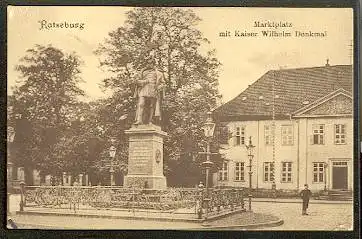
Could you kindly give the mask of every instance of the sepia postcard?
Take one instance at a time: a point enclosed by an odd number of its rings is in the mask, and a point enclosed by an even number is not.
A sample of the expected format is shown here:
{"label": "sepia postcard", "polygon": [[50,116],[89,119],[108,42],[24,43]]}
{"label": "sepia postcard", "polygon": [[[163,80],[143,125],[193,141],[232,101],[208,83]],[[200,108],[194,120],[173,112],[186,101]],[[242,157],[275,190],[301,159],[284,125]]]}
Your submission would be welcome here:
{"label": "sepia postcard", "polygon": [[353,8],[153,7],[91,6],[8,6],[7,13],[7,228],[12,229],[126,229],[169,230],[351,231],[354,227],[354,173],[356,157],[353,150],[356,142],[354,132],[354,57]]}

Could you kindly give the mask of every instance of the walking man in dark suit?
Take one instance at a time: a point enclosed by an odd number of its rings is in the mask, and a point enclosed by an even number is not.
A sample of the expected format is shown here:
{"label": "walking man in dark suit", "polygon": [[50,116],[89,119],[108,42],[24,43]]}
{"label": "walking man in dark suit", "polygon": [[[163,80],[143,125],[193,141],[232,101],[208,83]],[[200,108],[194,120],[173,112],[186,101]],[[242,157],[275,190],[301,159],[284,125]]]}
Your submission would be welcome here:
{"label": "walking man in dark suit", "polygon": [[303,201],[302,211],[302,215],[308,215],[307,212],[307,210],[309,202],[310,197],[312,193],[311,192],[308,188],[308,184],[305,184],[304,187],[305,187],[300,193],[300,195]]}

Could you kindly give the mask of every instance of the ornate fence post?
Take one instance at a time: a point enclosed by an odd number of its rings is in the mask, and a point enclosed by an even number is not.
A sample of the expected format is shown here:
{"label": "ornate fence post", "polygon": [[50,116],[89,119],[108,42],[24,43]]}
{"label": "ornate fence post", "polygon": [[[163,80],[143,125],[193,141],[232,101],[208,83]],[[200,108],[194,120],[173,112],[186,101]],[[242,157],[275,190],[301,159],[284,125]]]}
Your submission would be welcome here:
{"label": "ornate fence post", "polygon": [[221,204],[221,191],[219,188],[216,193],[216,197],[217,203],[216,201],[217,205],[217,213],[219,213],[221,209],[220,210]]}
{"label": "ornate fence post", "polygon": [[209,189],[209,194],[208,196],[209,200],[208,204],[209,212],[213,212],[214,211],[214,207],[215,203],[214,204],[215,197],[214,192],[214,188],[210,188],[212,189]]}
{"label": "ornate fence post", "polygon": [[67,191],[69,195],[68,196],[69,205],[70,207],[69,208],[71,211],[72,207],[72,192],[70,188],[67,188]]}
{"label": "ornate fence post", "polygon": [[135,214],[135,188],[133,185],[132,190],[133,190],[132,193],[132,207],[133,217]]}
{"label": "ornate fence post", "polygon": [[231,201],[230,199],[231,203],[231,211],[235,210],[234,209],[234,204],[236,196],[235,193],[235,189],[234,188],[232,189],[230,195],[231,193]]}
{"label": "ornate fence post", "polygon": [[273,198],[277,198],[277,191],[275,181],[273,181],[272,184],[272,196]]}
{"label": "ornate fence post", "polygon": [[198,207],[197,208],[198,219],[202,219],[203,211],[203,188],[201,187],[198,188],[197,204]]}
{"label": "ornate fence post", "polygon": [[244,203],[243,190],[241,189],[239,189],[239,193],[240,203],[241,208],[244,209]]}
{"label": "ornate fence post", "polygon": [[20,183],[21,196],[20,205],[19,203],[21,213],[23,210],[24,212],[24,206],[26,205],[25,202],[25,183],[26,182],[22,181]]}

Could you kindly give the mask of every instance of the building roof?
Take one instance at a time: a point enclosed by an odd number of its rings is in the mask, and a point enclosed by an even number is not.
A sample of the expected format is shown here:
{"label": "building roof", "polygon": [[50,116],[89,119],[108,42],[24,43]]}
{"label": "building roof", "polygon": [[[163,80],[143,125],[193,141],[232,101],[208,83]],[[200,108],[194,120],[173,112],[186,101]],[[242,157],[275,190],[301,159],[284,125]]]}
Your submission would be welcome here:
{"label": "building roof", "polygon": [[273,87],[275,98],[275,119],[288,118],[295,111],[310,104],[328,94],[338,89],[342,89],[352,93],[353,78],[352,65],[340,65],[330,66],[303,68],[275,70],[269,71],[236,97],[230,101],[215,109],[214,114],[215,119],[219,121],[226,121],[240,119],[246,120],[251,119],[266,119],[271,117],[273,106]]}

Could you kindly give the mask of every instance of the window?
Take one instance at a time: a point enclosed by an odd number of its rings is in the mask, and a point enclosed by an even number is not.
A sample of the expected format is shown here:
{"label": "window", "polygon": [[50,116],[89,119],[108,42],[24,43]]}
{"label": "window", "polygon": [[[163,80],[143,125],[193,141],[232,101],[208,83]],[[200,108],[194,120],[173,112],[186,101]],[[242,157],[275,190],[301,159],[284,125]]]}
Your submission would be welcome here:
{"label": "window", "polygon": [[324,182],[324,164],[323,162],[321,163],[313,163],[313,182]]}
{"label": "window", "polygon": [[244,181],[244,162],[236,162],[235,165],[235,181]]}
{"label": "window", "polygon": [[313,125],[313,144],[324,144],[324,125]]}
{"label": "window", "polygon": [[293,129],[292,125],[285,125],[281,127],[281,131],[282,135],[281,134],[282,140],[282,145],[293,145]]}
{"label": "window", "polygon": [[272,162],[264,162],[264,181],[266,182],[270,182],[274,181],[274,163]]}
{"label": "window", "polygon": [[17,180],[18,178],[18,170],[17,169],[13,167],[12,170],[12,178],[13,180]]}
{"label": "window", "polygon": [[282,162],[282,182],[292,182],[292,162]]}
{"label": "window", "polygon": [[236,145],[244,145],[245,143],[245,127],[236,127]]}
{"label": "window", "polygon": [[219,179],[217,180],[222,181],[226,181],[228,178],[228,164],[227,162],[223,162],[222,164],[222,168],[219,171]]}
{"label": "window", "polygon": [[272,137],[271,126],[267,125],[264,127],[265,141],[265,145],[271,145],[272,143]]}
{"label": "window", "polygon": [[345,139],[346,141],[345,125],[343,124],[336,124],[335,127],[335,144],[344,144],[346,143]]}

